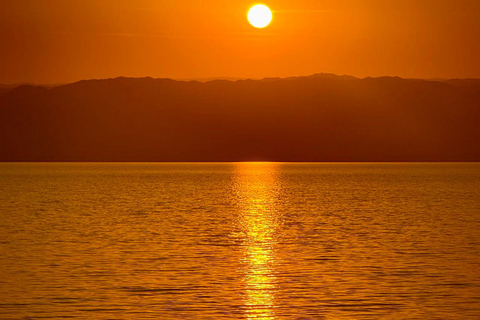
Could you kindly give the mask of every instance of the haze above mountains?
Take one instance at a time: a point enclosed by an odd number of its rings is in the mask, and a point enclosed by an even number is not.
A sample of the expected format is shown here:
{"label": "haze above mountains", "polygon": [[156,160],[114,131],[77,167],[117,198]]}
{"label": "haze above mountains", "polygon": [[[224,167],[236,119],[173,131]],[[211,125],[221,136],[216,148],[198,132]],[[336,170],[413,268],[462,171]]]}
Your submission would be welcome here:
{"label": "haze above mountains", "polygon": [[41,86],[0,86],[0,161],[480,161],[480,79],[434,81],[386,77],[358,79],[353,77],[320,74],[308,77],[229,81],[219,80],[206,82],[143,78],[123,78],[81,81],[76,83],[46,88]]}

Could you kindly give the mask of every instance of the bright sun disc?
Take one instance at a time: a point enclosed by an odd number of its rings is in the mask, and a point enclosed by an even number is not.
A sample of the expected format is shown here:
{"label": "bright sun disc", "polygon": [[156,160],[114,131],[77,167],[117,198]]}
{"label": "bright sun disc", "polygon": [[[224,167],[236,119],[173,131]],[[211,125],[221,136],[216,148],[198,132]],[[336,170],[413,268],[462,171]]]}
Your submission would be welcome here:
{"label": "bright sun disc", "polygon": [[272,12],[271,11],[267,6],[263,5],[255,5],[249,10],[248,15],[248,20],[252,26],[256,27],[257,28],[264,28],[269,25],[272,20],[273,16]]}

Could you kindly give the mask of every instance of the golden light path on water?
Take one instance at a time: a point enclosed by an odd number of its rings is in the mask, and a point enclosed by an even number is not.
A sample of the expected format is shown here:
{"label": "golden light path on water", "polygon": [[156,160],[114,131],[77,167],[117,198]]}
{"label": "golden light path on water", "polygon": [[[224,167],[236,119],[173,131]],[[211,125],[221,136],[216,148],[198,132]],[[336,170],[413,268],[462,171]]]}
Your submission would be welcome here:
{"label": "golden light path on water", "polygon": [[245,305],[247,319],[276,319],[275,310],[276,306],[275,295],[277,288],[277,280],[275,275],[276,253],[276,234],[279,218],[276,210],[278,190],[278,164],[272,163],[239,163],[236,168],[236,188],[238,203],[241,213],[239,219],[242,231],[244,250],[242,265],[244,269]]}

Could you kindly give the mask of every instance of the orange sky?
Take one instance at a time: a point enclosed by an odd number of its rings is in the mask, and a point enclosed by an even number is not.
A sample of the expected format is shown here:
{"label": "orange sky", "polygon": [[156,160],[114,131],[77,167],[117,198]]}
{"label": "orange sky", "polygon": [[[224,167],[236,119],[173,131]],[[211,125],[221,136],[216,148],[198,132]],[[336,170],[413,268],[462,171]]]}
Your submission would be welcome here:
{"label": "orange sky", "polygon": [[34,82],[39,83],[63,83],[85,79],[123,76],[140,77],[144,76],[177,78],[246,77],[256,78],[278,76],[306,75],[323,72],[361,76],[397,75],[404,77],[431,78],[453,78],[480,77],[480,0],[271,0],[261,1],[274,11],[274,20],[269,28],[255,29],[249,25],[246,16],[248,8],[258,2],[246,0],[0,0],[0,83]]}

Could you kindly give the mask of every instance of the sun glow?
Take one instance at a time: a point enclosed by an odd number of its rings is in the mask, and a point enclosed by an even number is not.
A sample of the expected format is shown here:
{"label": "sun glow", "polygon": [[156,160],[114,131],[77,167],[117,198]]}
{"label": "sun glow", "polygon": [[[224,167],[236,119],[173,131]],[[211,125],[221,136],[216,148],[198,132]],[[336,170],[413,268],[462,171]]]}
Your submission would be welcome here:
{"label": "sun glow", "polygon": [[261,4],[253,6],[249,11],[248,14],[248,20],[252,26],[256,27],[257,28],[264,28],[268,26],[271,22],[273,17],[272,11],[266,6]]}

